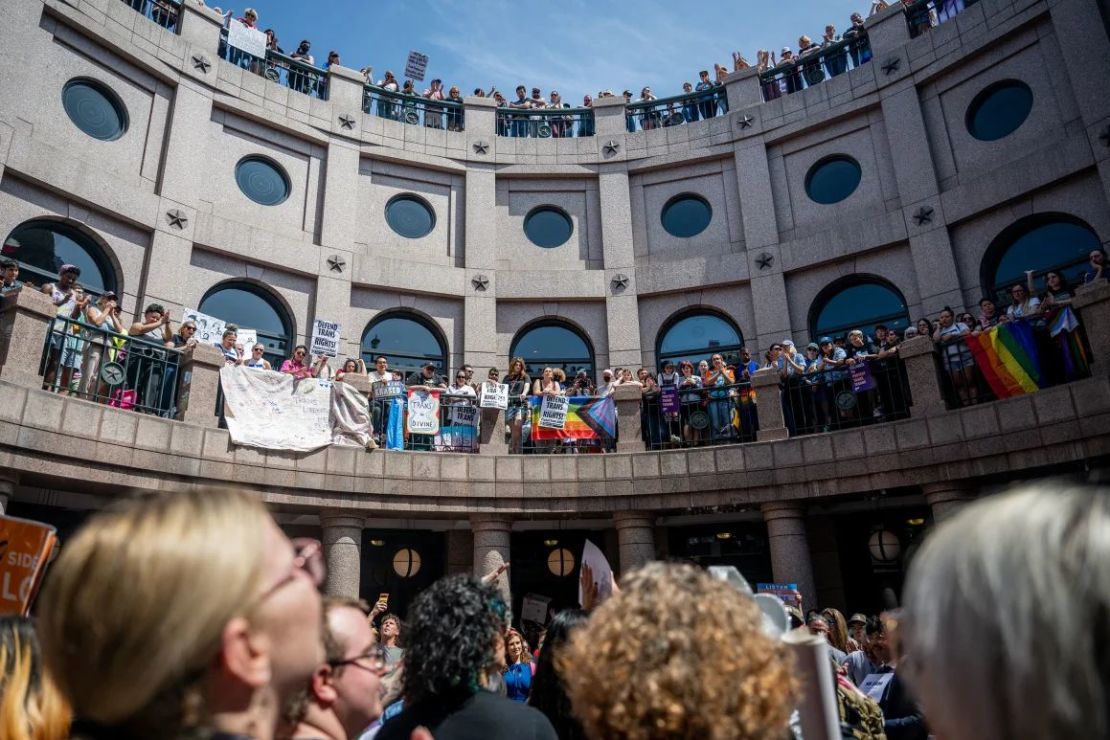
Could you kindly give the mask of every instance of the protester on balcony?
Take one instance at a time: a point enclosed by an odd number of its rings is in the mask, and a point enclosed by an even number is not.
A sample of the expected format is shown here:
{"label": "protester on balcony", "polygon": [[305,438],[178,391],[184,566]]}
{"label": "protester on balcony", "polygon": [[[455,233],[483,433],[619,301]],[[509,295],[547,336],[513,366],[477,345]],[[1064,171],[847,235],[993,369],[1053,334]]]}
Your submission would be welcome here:
{"label": "protester on balcony", "polygon": [[820,83],[825,78],[820,57],[821,46],[813,42],[809,36],[804,35],[799,38],[799,46],[798,59],[802,66],[804,79],[807,86],[811,86]]}
{"label": "protester on balcony", "polygon": [[510,428],[510,450],[514,455],[521,452],[521,437],[524,418],[529,412],[527,397],[532,385],[532,381],[525,368],[523,357],[513,357],[510,362],[509,369],[506,375],[505,382],[508,386],[509,401],[505,416],[506,422]]}
{"label": "protester on balcony", "polygon": [[831,48],[842,41],[836,33],[835,25],[830,24],[825,26],[825,31],[822,41],[822,47],[825,51],[824,55],[825,67],[830,77],[838,76],[847,70],[848,62],[847,52],[842,48],[834,52]]}
{"label": "protester on balcony", "polygon": [[131,337],[143,339],[159,346],[171,345],[173,341],[173,334],[171,328],[171,316],[160,303],[151,303],[146,307],[142,320],[137,320],[130,326],[129,333]]}
{"label": "protester on balcony", "polygon": [[603,398],[612,395],[614,389],[617,383],[614,380],[614,374],[613,370],[607,368],[602,371],[602,383],[597,387],[597,395]]}
{"label": "protester on balcony", "polygon": [[238,22],[251,29],[255,29],[258,19],[258,13],[252,8],[249,7],[244,10],[243,16],[237,19]]}
{"label": "protester on balcony", "polygon": [[716,116],[716,102],[712,93],[714,85],[710,78],[708,70],[701,70],[699,73],[699,82],[695,87],[695,92],[704,94],[699,95],[698,109],[702,120]]}
{"label": "protester on balcony", "polygon": [[3,691],[0,702],[0,729],[8,740],[63,740],[70,737],[69,731],[72,714],[55,681],[44,669],[39,640],[30,618],[14,615],[0,616],[0,687]]}
{"label": "protester on balcony", "polygon": [[[515,113],[510,116],[512,124],[512,135],[515,137],[527,137],[529,131],[528,116],[519,113]],[[527,89],[522,85],[518,85],[515,90],[517,97],[515,100],[508,103],[508,107],[517,110],[525,111],[531,108],[532,104],[527,95]]]}
{"label": "protester on balcony", "polygon": [[750,64],[742,54],[742,53],[738,51],[732,52],[733,62],[733,72],[741,71],[750,68]]}
{"label": "protester on balcony", "polygon": [[237,343],[237,335],[238,327],[233,324],[228,324],[225,328],[220,342],[215,346],[221,351],[225,358],[225,364],[230,366],[241,365],[244,359],[243,347]]}
{"label": "protester on balcony", "polygon": [[463,120],[464,112],[462,107],[463,101],[458,86],[452,86],[449,91],[447,101],[458,104],[458,107],[452,107],[447,109],[447,129],[450,131],[459,132],[463,131]]}
{"label": "protester on balcony", "polygon": [[124,328],[116,312],[118,306],[117,295],[112,291],[106,291],[96,301],[95,305],[90,304],[86,307],[84,319],[90,325],[99,328],[99,332],[87,332],[82,365],[82,374],[78,390],[79,394],[91,400],[101,399],[107,395],[107,384],[100,379],[100,370],[106,355],[112,362],[117,339],[116,335],[124,334]]}
{"label": "protester on balcony", "polygon": [[700,440],[701,432],[690,424],[692,413],[700,408],[703,397],[701,390],[703,386],[702,378],[695,373],[693,363],[688,360],[681,360],[679,367],[681,376],[678,383],[680,390],[680,420],[683,438],[688,443],[694,443]]}
{"label": "protester on balcony", "polygon": [[869,62],[872,57],[872,51],[869,44],[869,39],[862,15],[858,12],[852,14],[850,18],[850,28],[843,33],[844,40],[849,41],[848,51],[853,63],[853,67],[858,67],[862,64]]}
{"label": "protester on balcony", "polygon": [[[316,79],[308,74],[294,69],[288,69],[287,83],[289,87],[299,92],[311,95],[316,93]],[[310,41],[302,40],[297,49],[289,58],[310,66],[314,66],[315,61],[313,56],[310,52]]]}
{"label": "protester on balcony", "polygon": [[970,327],[961,322],[956,322],[953,310],[946,306],[939,313],[939,323],[932,336],[939,348],[945,369],[963,405],[973,404],[978,401],[978,387],[975,376],[975,360],[965,338],[970,335]]}
{"label": "protester on balcony", "polygon": [[195,336],[197,328],[196,322],[192,319],[187,319],[181,323],[177,333],[172,334],[171,341],[165,346],[177,349],[193,346],[197,344]]}
{"label": "protester on balcony", "polygon": [[[59,390],[67,394],[73,378],[74,371],[80,364],[80,352],[76,351],[80,340],[76,338],[75,326],[65,319],[79,319],[89,301],[88,297],[83,297],[76,283],[81,270],[73,264],[63,264],[59,269],[59,278],[57,282],[44,284],[41,289],[44,294],[49,295],[54,306],[56,317],[53,322],[49,342],[50,350],[44,376],[44,390]],[[57,378],[59,366],[61,370],[61,377]]]}
{"label": "protester on balcony", "polygon": [[[425,105],[424,125],[431,128],[442,129],[445,127],[443,116],[443,107],[429,103]],[[440,101],[444,100],[443,86],[441,80],[437,78],[431,81],[428,88],[424,90],[422,96],[426,99],[432,101]]]}
{"label": "protester on balcony", "polygon": [[409,375],[405,382],[407,387],[414,388],[421,388],[430,390],[446,388],[446,383],[442,377],[437,373],[437,365],[431,361],[427,361],[422,366],[420,372],[415,372]]}
{"label": "protester on balcony", "polygon": [[310,52],[311,46],[310,41],[306,40],[302,40],[297,49],[290,56],[292,59],[297,60],[309,65],[314,65],[315,60],[313,56]]}
{"label": "protester on balcony", "polygon": [[282,363],[280,372],[292,375],[297,380],[317,377],[328,362],[328,356],[322,356],[312,365],[312,359],[308,352],[308,348],[304,345],[297,345],[294,349],[293,356]]}
{"label": "protester on balcony", "polygon": [[[1049,313],[1056,313],[1051,308],[1070,304],[1075,294],[1062,273],[1057,270],[1050,270],[1045,273],[1045,291],[1039,296],[1042,312],[1046,314],[1046,319],[1051,320]],[[1027,271],[1027,291],[1032,294],[1036,292],[1032,271]]]}
{"label": "protester on balcony", "polygon": [[374,369],[369,372],[368,376],[371,382],[387,382],[393,379],[393,375],[388,368],[388,359],[384,356],[378,356],[374,362]]}
{"label": "protester on balcony", "polygon": [[289,542],[257,496],[240,489],[183,488],[117,501],[114,506],[93,516],[66,544],[51,570],[36,608],[44,662],[77,717],[72,732],[78,738],[272,737],[282,707],[309,679],[322,660],[320,588],[327,568],[318,541]]}
{"label": "protester on balcony", "polygon": [[245,359],[243,365],[248,368],[266,370],[272,370],[271,363],[263,357],[265,350],[264,344],[256,343],[251,348],[251,353],[250,357]]}
{"label": "protester on balcony", "polygon": [[573,396],[586,397],[593,396],[597,393],[592,381],[584,369],[577,372],[567,391],[567,395]]}
{"label": "protester on balcony", "polygon": [[709,411],[714,437],[731,437],[733,429],[731,421],[731,403],[729,399],[729,391],[727,387],[735,383],[735,378],[727,368],[722,355],[716,353],[711,356],[712,365],[703,381],[705,387],[710,389],[708,393],[709,401]]}
{"label": "protester on balcony", "polygon": [[[1012,304],[1007,307],[1006,314],[1003,320],[1012,321],[1023,319],[1037,320],[1041,311],[1041,302],[1037,297],[1031,296],[1029,290],[1022,284],[1015,284],[1010,289]],[[1027,270],[1027,275],[1032,272]]]}
{"label": "protester on balcony", "polygon": [[1107,255],[1105,251],[1101,249],[1094,249],[1089,254],[1089,263],[1090,270],[1084,274],[1084,282],[1089,283],[1101,280],[1110,280],[1110,269],[1107,268]]}
{"label": "protester on balcony", "polygon": [[642,129],[649,130],[659,127],[660,123],[660,114],[652,107],[652,103],[657,99],[648,86],[641,89],[641,97],[637,102],[645,105],[646,107],[640,109],[640,124]]}
{"label": "protester on balcony", "polygon": [[[462,370],[458,370],[455,376],[455,382],[447,386],[447,395],[456,399],[476,399],[476,393],[473,387],[468,382],[466,373]],[[459,400],[458,403],[465,403],[465,400]]]}
{"label": "protester on balcony", "polygon": [[13,292],[22,288],[24,283],[18,279],[19,271],[19,265],[13,260],[5,258],[0,261],[0,276],[2,276],[2,285],[0,285],[0,295],[5,295],[10,292]]}
{"label": "protester on balcony", "polygon": [[936,327],[928,318],[921,318],[916,322],[915,326],[918,336],[927,336],[932,337],[933,334]]}
{"label": "protester on balcony", "polygon": [[535,380],[533,384],[532,395],[542,396],[562,395],[563,390],[561,385],[555,375],[555,370],[551,367],[545,367],[542,372],[542,377]]}
{"label": "protester on balcony", "polygon": [[325,71],[330,71],[332,66],[341,66],[340,54],[336,50],[331,50],[328,54],[326,62],[324,66]]}
{"label": "protester on balcony", "polygon": [[789,94],[802,90],[804,87],[800,70],[796,63],[798,61],[789,47],[785,47],[781,50],[780,59],[777,67],[782,68],[781,77],[785,92]]}

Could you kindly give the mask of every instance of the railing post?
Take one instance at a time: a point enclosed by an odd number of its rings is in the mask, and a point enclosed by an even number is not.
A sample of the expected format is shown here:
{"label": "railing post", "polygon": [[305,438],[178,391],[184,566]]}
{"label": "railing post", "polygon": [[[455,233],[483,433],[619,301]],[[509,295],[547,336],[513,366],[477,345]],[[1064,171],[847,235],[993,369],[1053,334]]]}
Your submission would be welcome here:
{"label": "railing post", "polygon": [[0,379],[26,388],[41,388],[43,379],[39,373],[41,353],[56,310],[50,298],[38,291],[28,287],[5,296],[0,303]]}
{"label": "railing post", "polygon": [[219,373],[225,362],[224,355],[214,346],[199,343],[182,351],[178,399],[178,420],[201,426],[212,427],[218,426],[218,418],[216,414],[216,405],[220,382]]}
{"label": "railing post", "polygon": [[907,340],[898,346],[898,354],[905,366],[912,405],[909,412],[913,418],[920,418],[944,412],[947,407],[941,391],[940,380],[938,376],[935,355],[935,345],[930,337],[918,336]]}
{"label": "railing post", "polygon": [[508,446],[505,441],[505,410],[494,408],[480,408],[479,453],[485,455],[508,455]]}
{"label": "railing post", "polygon": [[614,96],[594,100],[592,105],[595,121],[595,136],[600,137],[608,137],[627,133],[626,122],[626,108],[623,96]]}
{"label": "railing post", "polygon": [[363,109],[363,104],[365,79],[358,71],[337,65],[332,65],[325,76],[328,99],[332,104],[333,117],[332,126],[335,133],[345,134],[354,138],[358,137],[362,125],[357,125],[353,130],[349,129],[340,121],[340,117],[350,115],[360,122]]}
{"label": "railing post", "polygon": [[[210,63],[215,66],[219,50],[221,29],[223,24],[223,16],[211,8],[189,0],[185,0],[180,4],[179,29],[179,34],[190,46],[197,50],[202,50],[211,54]],[[186,59],[186,69],[192,69],[193,65],[191,59]]]}
{"label": "railing post", "polygon": [[638,384],[616,386],[613,390],[612,397],[616,406],[618,421],[618,439],[616,447],[617,452],[628,453],[645,451],[646,447],[642,438],[641,415],[641,408],[643,388]]}
{"label": "railing post", "polygon": [[724,84],[730,113],[763,103],[759,69],[753,66],[730,74],[724,79]]}
{"label": "railing post", "polygon": [[1086,333],[1091,349],[1090,363],[1095,367],[1096,372],[1106,375],[1108,366],[1110,366],[1110,282],[1100,281],[1078,287],[1071,306],[1079,313],[1079,318]]}
{"label": "railing post", "polygon": [[759,426],[756,439],[761,442],[782,440],[789,437],[789,432],[786,427],[782,405],[781,376],[780,371],[774,368],[764,368],[753,374],[751,384],[756,396],[756,406],[758,414]]}
{"label": "railing post", "polygon": [[[910,34],[903,3],[895,2],[886,9],[878,12],[866,20],[865,25],[874,61],[881,65],[910,41]],[[891,77],[897,78],[910,73],[908,59],[902,59],[896,72]]]}
{"label": "railing post", "polygon": [[[466,96],[463,101],[464,113],[464,131],[467,137],[467,155],[471,157],[479,156],[486,157],[491,160],[496,148],[496,119],[497,103],[493,98],[470,96]],[[486,147],[476,146],[476,144],[485,144]]]}

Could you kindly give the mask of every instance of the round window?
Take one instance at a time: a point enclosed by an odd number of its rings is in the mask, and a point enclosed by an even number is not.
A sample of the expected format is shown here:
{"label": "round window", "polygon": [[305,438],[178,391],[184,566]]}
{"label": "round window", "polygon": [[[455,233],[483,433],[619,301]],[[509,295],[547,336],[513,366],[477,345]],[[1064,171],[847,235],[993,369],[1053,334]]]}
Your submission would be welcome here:
{"label": "round window", "polygon": [[1008,80],[991,85],[982,91],[974,98],[967,111],[966,124],[968,131],[974,138],[984,141],[994,141],[1005,137],[1017,130],[1024,122],[1032,109],[1033,99],[1032,91],[1025,83],[1015,80]]}
{"label": "round window", "polygon": [[568,215],[561,210],[550,206],[542,206],[531,211],[526,217],[524,223],[524,230],[530,241],[543,248],[554,248],[566,243],[570,238],[573,232],[573,225]]}
{"label": "round window", "polygon": [[685,194],[677,196],[668,201],[662,210],[661,219],[663,227],[669,234],[681,238],[687,238],[697,235],[707,228],[712,218],[712,208],[706,200],[696,195]]}
{"label": "round window", "polygon": [[575,559],[571,551],[565,548],[558,548],[549,552],[548,561],[548,569],[553,575],[561,577],[569,576],[573,572],[575,565]]}
{"label": "round window", "polygon": [[280,204],[289,196],[291,188],[288,178],[278,165],[270,160],[259,156],[247,156],[236,165],[235,177],[240,190],[249,198],[257,203],[268,206]]}
{"label": "round window", "polygon": [[385,208],[386,220],[393,231],[404,237],[412,239],[420,238],[430,233],[435,226],[435,215],[431,207],[423,200],[413,195],[400,195],[390,199]]}
{"label": "round window", "polygon": [[127,130],[128,120],[126,110],[122,102],[110,89],[98,82],[87,79],[75,79],[68,82],[63,88],[62,97],[63,106],[68,116],[79,129],[88,135],[99,140],[108,141],[119,139]]}
{"label": "round window", "polygon": [[843,155],[837,155],[818,161],[810,170],[806,178],[805,187],[807,195],[814,201],[821,204],[832,204],[845,200],[855,191],[861,180],[862,172],[859,163],[850,157]]}
{"label": "round window", "polygon": [[410,548],[402,548],[394,555],[393,562],[393,568],[396,574],[402,578],[407,578],[414,577],[420,570],[422,563],[419,553]]}

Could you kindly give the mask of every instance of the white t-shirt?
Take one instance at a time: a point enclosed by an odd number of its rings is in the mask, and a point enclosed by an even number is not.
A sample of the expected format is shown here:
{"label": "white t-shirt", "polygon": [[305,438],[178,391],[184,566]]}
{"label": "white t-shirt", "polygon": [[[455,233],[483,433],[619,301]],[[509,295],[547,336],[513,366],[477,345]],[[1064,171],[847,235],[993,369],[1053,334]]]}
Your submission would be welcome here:
{"label": "white t-shirt", "polygon": [[1040,305],[1040,300],[1034,296],[1030,296],[1025,303],[1016,305],[1011,304],[1007,309],[1007,315],[1012,319],[1016,319],[1023,318],[1030,314],[1036,313]]}

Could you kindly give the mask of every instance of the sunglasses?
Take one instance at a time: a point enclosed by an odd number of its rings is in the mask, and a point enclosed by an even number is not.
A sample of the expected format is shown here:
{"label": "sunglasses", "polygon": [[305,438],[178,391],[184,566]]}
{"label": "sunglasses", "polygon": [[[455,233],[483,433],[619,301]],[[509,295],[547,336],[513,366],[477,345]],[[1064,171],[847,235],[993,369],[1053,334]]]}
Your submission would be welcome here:
{"label": "sunglasses", "polygon": [[260,353],[264,351],[264,348],[260,347],[256,347],[252,349],[252,352]]}
{"label": "sunglasses", "polygon": [[301,357],[305,356],[306,353],[303,351],[296,351],[294,354],[295,357]]}

